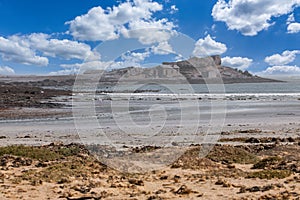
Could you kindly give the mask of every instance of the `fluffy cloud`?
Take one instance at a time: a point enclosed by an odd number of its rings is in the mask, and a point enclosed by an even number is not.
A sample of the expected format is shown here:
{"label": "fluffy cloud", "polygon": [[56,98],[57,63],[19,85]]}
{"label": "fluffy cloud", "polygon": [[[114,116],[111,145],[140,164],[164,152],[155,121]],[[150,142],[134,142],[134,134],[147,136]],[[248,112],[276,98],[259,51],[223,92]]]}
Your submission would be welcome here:
{"label": "fluffy cloud", "polygon": [[298,66],[294,66],[288,65],[294,61],[298,53],[299,54],[300,54],[300,50],[295,50],[293,51],[285,51],[281,54],[275,54],[271,56],[265,58],[265,62],[272,66],[273,67],[269,67],[265,70],[258,74],[265,75],[289,75],[300,74],[300,69]]}
{"label": "fluffy cloud", "polygon": [[165,41],[163,42],[162,42],[157,45],[152,47],[151,49],[154,54],[163,55],[167,55],[171,53],[175,53],[174,52],[171,45],[166,41]]}
{"label": "fluffy cloud", "polygon": [[58,57],[63,58],[68,60],[71,59],[79,59],[83,60],[97,53],[92,52],[90,46],[84,43],[80,43],[76,41],[73,41],[65,39],[61,40],[55,39],[51,39],[51,36],[46,34],[40,33],[33,33],[33,34],[22,36],[15,35],[10,37],[10,39],[14,41],[19,43],[21,45],[25,45],[33,50],[37,51],[36,50],[41,52],[44,56],[53,57]]}
{"label": "fluffy cloud", "polygon": [[[168,37],[165,31],[154,31],[158,28],[168,30],[173,29],[174,25],[166,19],[157,20],[152,18],[153,13],[162,10],[163,6],[157,2],[153,2],[150,0],[135,0],[131,1],[127,1],[122,3],[117,6],[114,6],[105,10],[101,7],[95,7],[88,11],[88,13],[77,17],[73,20],[65,23],[70,25],[69,33],[75,38],[80,40],[95,41],[103,41],[117,39],[122,34],[128,37],[134,37],[145,43],[159,42]],[[144,28],[151,29],[153,31],[145,31]],[[135,32],[129,32],[133,30]]]}
{"label": "fluffy cloud", "polygon": [[201,57],[205,57],[211,55],[220,55],[227,51],[227,48],[225,44],[218,42],[212,39],[210,35],[207,35],[204,39],[200,39],[196,42],[194,52],[193,50],[193,55],[196,56]]}
{"label": "fluffy cloud", "polygon": [[288,32],[288,33],[292,34],[300,32],[300,23],[294,22],[295,23],[290,23],[287,28]]}
{"label": "fluffy cloud", "polygon": [[11,68],[7,66],[3,66],[2,68],[0,65],[0,74],[3,75],[10,75],[15,74],[15,73],[14,69]]}
{"label": "fluffy cloud", "polygon": [[121,55],[121,61],[102,62],[102,66],[104,66],[100,69],[118,69],[128,67],[133,67],[131,66],[137,67],[141,67],[141,63],[148,57],[151,55],[150,49],[146,49],[146,51],[144,52],[127,52]]}
{"label": "fluffy cloud", "polygon": [[[92,51],[89,45],[75,41],[68,40],[64,39],[63,40],[53,39],[49,35],[40,33],[32,33],[34,34],[19,36],[21,35],[14,35],[7,38],[0,37],[0,54],[2,55],[3,59],[23,64],[30,65],[47,66],[49,62],[47,57],[58,57],[69,60],[70,59],[78,59],[83,60],[87,59],[91,60],[100,60],[100,55],[96,52]],[[43,56],[36,55],[38,50]]]}
{"label": "fluffy cloud", "polygon": [[110,68],[110,69],[114,68],[114,69],[118,68],[122,68],[131,66],[140,67],[140,62],[144,61],[150,54],[150,50],[148,50],[144,52],[128,52],[122,55],[121,57],[122,61],[116,62],[111,61],[111,62],[94,61],[90,61],[81,63],[67,64],[61,64],[60,66],[65,69],[57,72],[53,72],[51,73],[52,75],[57,73],[60,74],[81,73],[87,70],[105,70]]}
{"label": "fluffy cloud", "polygon": [[268,68],[264,71],[259,74],[266,75],[291,75],[300,74],[300,68],[296,66],[273,66]]}
{"label": "fluffy cloud", "polygon": [[94,54],[91,50],[90,46],[84,43],[82,43],[65,39],[61,40],[55,39],[51,39],[49,35],[43,34],[32,34],[28,36],[28,37],[31,47],[42,52],[45,56],[56,57],[60,57],[66,59],[79,59],[83,60],[90,56]]}
{"label": "fluffy cloud", "polygon": [[287,25],[288,25],[287,29],[288,33],[292,34],[300,32],[300,23],[296,22],[295,23],[295,19],[294,14],[293,14],[289,15],[289,16],[287,20]]}
{"label": "fluffy cloud", "polygon": [[300,6],[300,0],[288,0],[284,1],[284,3],[280,0],[230,0],[227,2],[224,0],[219,0],[214,6],[212,11],[212,15],[215,20],[225,22],[227,25],[229,30],[236,30],[240,31],[243,35],[250,36],[257,35],[260,31],[268,29],[268,28],[275,23],[271,21],[272,17],[279,17],[279,16],[291,13],[296,7]]}
{"label": "fluffy cloud", "polygon": [[79,72],[80,71],[76,68],[72,68],[74,69],[68,69],[60,70],[56,72],[50,72],[49,75],[55,76],[59,75],[63,75],[78,74]]}
{"label": "fluffy cloud", "polygon": [[171,11],[170,13],[173,14],[177,12],[179,9],[175,6],[177,5],[173,5],[170,7]]}
{"label": "fluffy cloud", "polygon": [[135,38],[139,39],[140,42],[144,44],[150,44],[163,42],[169,40],[172,35],[176,34],[176,31],[172,30],[175,27],[173,23],[164,18],[165,19],[155,20],[146,21],[144,20],[136,20],[129,23],[129,29],[122,29],[122,33],[125,37],[130,38]]}
{"label": "fluffy cloud", "polygon": [[45,57],[43,57],[36,55],[35,51],[31,49],[27,42],[20,41],[16,41],[13,37],[7,38],[0,37],[0,53],[3,59],[6,60],[10,61],[27,65],[31,65],[44,66],[48,65],[48,59]]}
{"label": "fluffy cloud", "polygon": [[297,54],[300,54],[300,52],[299,50],[295,50],[293,51],[284,51],[281,55],[279,54],[275,54],[271,56],[265,58],[265,62],[271,65],[275,66],[275,65],[279,66],[286,65],[294,61],[296,57]]}
{"label": "fluffy cloud", "polygon": [[77,69],[81,71],[94,69],[104,69],[108,67],[112,62],[107,62],[95,61],[91,61],[89,62],[78,63],[72,64],[61,64],[60,66],[64,68],[66,68],[73,69],[71,68]]}
{"label": "fluffy cloud", "polygon": [[142,53],[136,52],[129,52],[125,54],[124,53],[121,57],[123,61],[124,60],[126,62],[134,63],[138,63],[144,61],[145,59],[146,58],[150,56],[150,52],[148,51]]}
{"label": "fluffy cloud", "polygon": [[[57,39],[52,39],[50,35],[39,33],[35,33],[28,35],[13,35],[7,38],[0,37],[0,54],[4,60],[10,61],[27,65],[47,66],[49,62],[47,57],[59,57],[67,60],[72,59],[77,59],[89,61],[94,61],[100,59],[100,55],[96,52],[92,51],[90,46],[84,43],[82,43],[65,39],[61,40]],[[37,55],[37,53],[38,53],[44,56]]]}
{"label": "fluffy cloud", "polygon": [[222,65],[231,67],[236,68],[241,70],[245,70],[246,69],[252,64],[253,60],[248,58],[236,57],[226,57],[222,58]]}
{"label": "fluffy cloud", "polygon": [[289,24],[293,22],[295,22],[295,18],[293,13],[289,15],[287,20],[287,24]]}

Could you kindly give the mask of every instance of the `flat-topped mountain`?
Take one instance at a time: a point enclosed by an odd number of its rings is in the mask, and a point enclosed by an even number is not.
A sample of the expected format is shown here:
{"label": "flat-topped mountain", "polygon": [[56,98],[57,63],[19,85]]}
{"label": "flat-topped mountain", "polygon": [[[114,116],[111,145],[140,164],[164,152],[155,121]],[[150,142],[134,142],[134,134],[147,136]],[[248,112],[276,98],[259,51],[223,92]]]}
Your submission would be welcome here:
{"label": "flat-topped mountain", "polygon": [[[112,71],[103,72],[101,80],[103,82],[111,82],[120,81],[121,78],[124,81],[133,81],[156,80],[173,82],[175,81],[186,80],[190,83],[194,84],[209,83],[245,83],[272,82],[278,82],[277,80],[269,79],[260,77],[253,75],[247,71],[243,71],[224,66],[222,66],[222,62],[220,56],[208,56],[210,57],[203,58],[193,57],[187,60],[175,62],[164,62],[160,65],[155,67],[147,68],[132,67],[110,70]],[[91,73],[86,71],[86,74],[95,74],[95,70]]]}
{"label": "flat-topped mountain", "polygon": [[265,78],[260,77],[252,74],[247,71],[244,71],[225,66],[222,65],[222,61],[220,56],[216,55],[217,56],[211,56],[204,58],[193,57],[189,59],[184,61],[174,62],[163,62],[163,65],[176,66],[179,68],[180,73],[186,77],[191,83],[196,83],[205,81],[209,81],[211,79],[221,78],[224,83],[246,83],[269,82],[281,82],[276,80]]}

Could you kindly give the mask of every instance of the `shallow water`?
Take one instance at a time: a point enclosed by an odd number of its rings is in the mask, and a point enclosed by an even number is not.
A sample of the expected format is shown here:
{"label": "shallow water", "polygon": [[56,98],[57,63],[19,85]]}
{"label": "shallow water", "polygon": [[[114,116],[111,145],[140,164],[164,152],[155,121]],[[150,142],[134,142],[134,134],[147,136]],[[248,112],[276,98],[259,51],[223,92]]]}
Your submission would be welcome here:
{"label": "shallow water", "polygon": [[[157,83],[157,84],[123,85],[118,85],[113,87],[106,85],[101,85],[98,87],[98,91],[121,92],[133,92],[138,90],[147,92],[148,91],[159,91],[159,93],[188,94],[194,93],[198,94],[213,93],[225,93],[232,94],[230,93],[245,94],[249,93],[252,94],[256,94],[265,93],[269,94],[274,93],[291,93],[300,94],[300,81],[295,81],[293,82],[266,83],[241,83],[220,85],[218,84],[207,85],[203,84],[194,84],[190,85],[182,84],[163,84]],[[85,89],[88,91],[88,87]]]}

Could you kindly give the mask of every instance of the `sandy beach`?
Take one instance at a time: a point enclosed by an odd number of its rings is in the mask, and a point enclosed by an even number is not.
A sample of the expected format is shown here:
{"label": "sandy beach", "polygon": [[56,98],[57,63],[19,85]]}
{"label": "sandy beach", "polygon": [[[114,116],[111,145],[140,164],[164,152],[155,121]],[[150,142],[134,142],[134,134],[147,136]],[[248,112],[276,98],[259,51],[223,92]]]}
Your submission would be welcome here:
{"label": "sandy beach", "polygon": [[[299,154],[295,153],[299,151],[299,139],[297,140],[290,140],[289,144],[278,142],[266,144],[246,145],[239,146],[217,145],[206,158],[199,158],[200,146],[190,147],[188,151],[172,164],[160,170],[155,170],[144,173],[134,174],[117,171],[102,164],[85,150],[83,146],[73,145],[61,145],[55,144],[39,147],[20,147],[0,148],[1,162],[0,186],[2,199],[298,199],[300,186],[299,167]],[[138,149],[127,149],[138,153],[145,154],[156,150],[149,147]],[[11,151],[11,155],[4,154]]]}
{"label": "sandy beach", "polygon": [[[54,95],[50,98],[39,97],[33,106],[20,107],[16,105],[6,107],[1,109],[0,152],[1,161],[0,182],[0,199],[194,199],[300,199],[300,158],[298,153],[300,145],[300,124],[299,97],[295,95],[278,95],[273,96],[261,94],[255,97],[251,95],[230,95],[221,99],[204,99],[212,97],[197,97],[201,110],[202,117],[198,120],[193,114],[194,108],[186,98],[180,100],[189,102],[187,109],[191,114],[185,124],[186,132],[179,132],[178,115],[180,115],[173,100],[167,97],[151,97],[142,95],[131,98],[130,104],[133,109],[129,112],[134,122],[142,125],[147,122],[149,115],[144,113],[154,104],[163,105],[168,112],[168,120],[159,134],[149,136],[149,129],[143,131],[137,126],[125,126],[131,134],[119,134],[127,120],[116,122],[112,120],[114,116],[122,116],[122,112],[111,111],[112,101],[118,101],[116,105],[123,105],[124,99],[104,98],[100,103],[93,100],[95,107],[95,118],[91,119],[82,112],[89,106],[88,101],[74,101],[80,112],[73,114],[71,96]],[[226,100],[226,118],[220,118],[224,115],[215,115],[223,130],[210,133],[211,137],[216,138],[210,143],[202,143],[207,136],[206,132],[210,129],[212,110],[207,102],[213,102],[216,114],[224,112],[222,104]],[[200,156],[201,149],[208,148],[203,145],[210,145],[210,152],[204,156]],[[180,153],[172,158],[170,151]],[[155,109],[151,115],[160,117]],[[198,127],[196,132],[192,132],[195,123]],[[52,108],[51,104],[64,106]],[[49,106],[41,107],[44,102]],[[134,173],[136,168],[138,173]]]}

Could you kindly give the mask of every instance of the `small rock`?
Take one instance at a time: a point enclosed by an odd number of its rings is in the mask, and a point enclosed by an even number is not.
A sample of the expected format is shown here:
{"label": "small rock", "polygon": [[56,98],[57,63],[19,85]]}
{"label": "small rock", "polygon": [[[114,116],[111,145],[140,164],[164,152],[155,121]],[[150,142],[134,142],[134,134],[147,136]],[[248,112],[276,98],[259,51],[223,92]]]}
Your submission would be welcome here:
{"label": "small rock", "polygon": [[205,194],[202,193],[198,195],[197,196],[197,197],[201,197]]}
{"label": "small rock", "polygon": [[205,182],[205,179],[204,178],[200,178],[199,181],[200,182]]}
{"label": "small rock", "polygon": [[158,196],[151,196],[146,199],[148,200],[162,200],[162,198]]}
{"label": "small rock", "polygon": [[49,164],[42,162],[37,163],[35,166],[38,167],[47,167],[48,165]]}
{"label": "small rock", "polygon": [[34,186],[42,185],[43,183],[43,181],[41,180],[35,180],[31,182],[31,185]]}
{"label": "small rock", "polygon": [[140,186],[144,186],[144,182],[141,180],[134,179],[130,179],[127,181],[131,184]]}
{"label": "small rock", "polygon": [[247,191],[245,186],[243,186],[239,189],[241,190],[237,193],[246,193]]}
{"label": "small rock", "polygon": [[231,183],[227,182],[224,182],[222,186],[224,187],[228,187],[227,188],[232,186]]}
{"label": "small rock", "polygon": [[62,178],[56,183],[58,184],[62,184],[71,182],[66,178]]}
{"label": "small rock", "polygon": [[163,194],[167,192],[167,191],[161,189],[157,191],[156,190],[155,194]]}
{"label": "small rock", "polygon": [[186,187],[188,186],[182,185],[179,189],[174,192],[176,194],[186,194],[184,195],[189,194],[192,192],[191,190]]}
{"label": "small rock", "polygon": [[21,166],[30,166],[32,164],[32,160],[31,159],[27,159],[19,157],[18,157],[12,162],[12,166],[16,168],[20,167]]}
{"label": "small rock", "polygon": [[244,141],[247,143],[260,143],[260,140],[256,138],[250,137],[252,138],[250,138]]}
{"label": "small rock", "polygon": [[228,182],[220,179],[214,184],[217,185],[222,185],[224,187],[231,187],[232,185]]}
{"label": "small rock", "polygon": [[290,142],[291,143],[296,142],[294,138],[289,137],[288,139],[287,137],[288,142]]}
{"label": "small rock", "polygon": [[257,186],[255,186],[251,188],[246,189],[248,190],[246,191],[253,192],[257,192],[261,191],[261,188]]}
{"label": "small rock", "polygon": [[162,176],[161,175],[160,180],[167,180],[168,178],[168,176],[166,175]]}
{"label": "small rock", "polygon": [[179,143],[175,142],[170,143],[173,145],[171,146],[178,146],[178,144]]}
{"label": "small rock", "polygon": [[274,185],[268,185],[261,188],[262,193],[263,192],[268,191],[274,189]]}
{"label": "small rock", "polygon": [[175,183],[178,183],[181,178],[180,176],[176,175],[175,175],[173,179]]}
{"label": "small rock", "polygon": [[90,192],[91,188],[87,186],[78,186],[71,188],[74,189],[74,190],[79,192],[83,194],[88,194],[86,193]]}
{"label": "small rock", "polygon": [[235,168],[235,165],[230,164],[226,166],[228,167],[226,168],[233,169]]}

